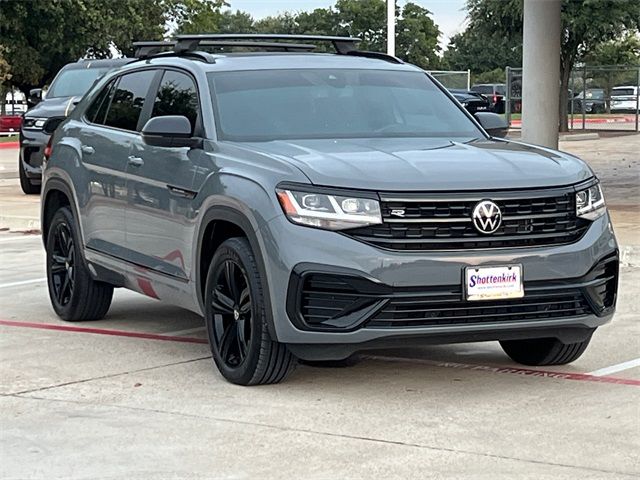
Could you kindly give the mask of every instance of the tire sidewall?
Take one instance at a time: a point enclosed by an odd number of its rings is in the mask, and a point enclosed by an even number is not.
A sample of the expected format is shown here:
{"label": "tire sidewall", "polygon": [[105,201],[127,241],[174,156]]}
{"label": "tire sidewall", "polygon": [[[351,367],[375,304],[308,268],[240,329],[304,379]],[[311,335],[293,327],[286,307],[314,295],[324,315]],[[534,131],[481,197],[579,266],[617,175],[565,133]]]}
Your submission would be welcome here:
{"label": "tire sidewall", "polygon": [[[205,290],[205,320],[209,342],[214,362],[221,373],[229,382],[246,385],[250,384],[258,365],[261,349],[263,345],[266,331],[264,303],[262,294],[261,279],[255,267],[255,261],[249,245],[245,239],[234,238],[224,242],[217,250],[212,259],[208,272]],[[232,260],[238,265],[248,282],[251,299],[251,318],[250,322],[251,334],[247,354],[244,360],[238,367],[232,368],[226,365],[221,359],[215,343],[215,325],[212,304],[212,293],[215,286],[217,269],[225,260]]]}

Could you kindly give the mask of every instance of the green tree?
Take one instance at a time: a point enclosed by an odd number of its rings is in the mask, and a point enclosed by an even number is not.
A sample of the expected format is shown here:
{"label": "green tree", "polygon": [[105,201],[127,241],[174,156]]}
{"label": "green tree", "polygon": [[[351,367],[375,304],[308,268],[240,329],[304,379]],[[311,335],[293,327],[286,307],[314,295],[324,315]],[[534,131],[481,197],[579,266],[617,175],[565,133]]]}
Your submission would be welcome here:
{"label": "green tree", "polygon": [[440,59],[437,54],[440,50],[438,39],[440,32],[437,26],[430,16],[431,12],[413,3],[407,2],[402,10],[401,15],[397,22],[396,35],[396,52],[397,56],[411,63],[426,69],[435,69],[439,67]]}
{"label": "green tree", "polygon": [[111,45],[125,53],[131,51],[131,42],[140,39],[159,39],[163,35],[165,18],[160,4],[153,0],[121,0],[117,2],[104,2],[96,0],[35,0],[24,2],[11,0],[3,2],[0,12],[0,43],[6,50],[4,57],[10,67],[12,75],[11,84],[25,92],[32,87],[48,83],[62,66],[85,56],[96,58],[109,57]]}

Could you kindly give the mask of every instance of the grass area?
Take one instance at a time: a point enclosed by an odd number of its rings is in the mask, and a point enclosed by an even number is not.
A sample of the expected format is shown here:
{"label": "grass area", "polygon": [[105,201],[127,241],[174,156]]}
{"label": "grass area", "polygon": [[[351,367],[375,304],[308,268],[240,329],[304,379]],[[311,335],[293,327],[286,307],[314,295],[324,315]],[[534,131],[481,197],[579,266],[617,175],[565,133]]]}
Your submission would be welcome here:
{"label": "grass area", "polygon": [[19,138],[17,133],[7,136],[0,136],[0,143],[17,142]]}

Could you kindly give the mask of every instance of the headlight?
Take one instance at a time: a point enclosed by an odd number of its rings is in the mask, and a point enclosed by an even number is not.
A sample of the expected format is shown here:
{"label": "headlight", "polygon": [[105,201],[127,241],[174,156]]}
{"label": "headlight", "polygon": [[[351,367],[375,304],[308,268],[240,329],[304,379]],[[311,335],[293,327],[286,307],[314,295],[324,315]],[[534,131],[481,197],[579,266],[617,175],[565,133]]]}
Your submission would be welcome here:
{"label": "headlight", "polygon": [[595,220],[605,213],[606,209],[604,197],[599,182],[589,188],[576,193],[576,212],[578,217],[584,218],[590,220]]}
{"label": "headlight", "polygon": [[374,199],[354,196],[285,189],[276,189],[277,197],[288,219],[294,223],[331,230],[341,230],[369,225],[382,223],[379,201]]}
{"label": "headlight", "polygon": [[26,117],[25,117],[23,122],[24,128],[37,129],[42,129],[47,120],[46,118]]}

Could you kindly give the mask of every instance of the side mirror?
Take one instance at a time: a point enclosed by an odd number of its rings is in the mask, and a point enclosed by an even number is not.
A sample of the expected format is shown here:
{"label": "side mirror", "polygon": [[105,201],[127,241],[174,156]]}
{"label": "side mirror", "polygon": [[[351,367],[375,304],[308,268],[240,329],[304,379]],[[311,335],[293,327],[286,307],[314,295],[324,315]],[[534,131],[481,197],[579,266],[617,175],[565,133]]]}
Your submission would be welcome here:
{"label": "side mirror", "polygon": [[143,142],[148,145],[162,147],[194,147],[200,140],[192,137],[191,126],[190,122],[185,116],[173,115],[155,117],[149,119],[141,131]]}
{"label": "side mirror", "polygon": [[29,95],[27,100],[30,105],[34,106],[42,101],[42,89],[40,88],[35,88],[37,89],[32,89],[29,91]]}
{"label": "side mirror", "polygon": [[60,124],[67,118],[65,117],[52,117],[48,119],[47,119],[44,124],[42,128],[42,130],[45,134],[52,135]]}
{"label": "side mirror", "polygon": [[509,127],[505,120],[502,116],[495,113],[485,112],[478,112],[473,115],[479,123],[490,136],[503,138],[507,135]]}

